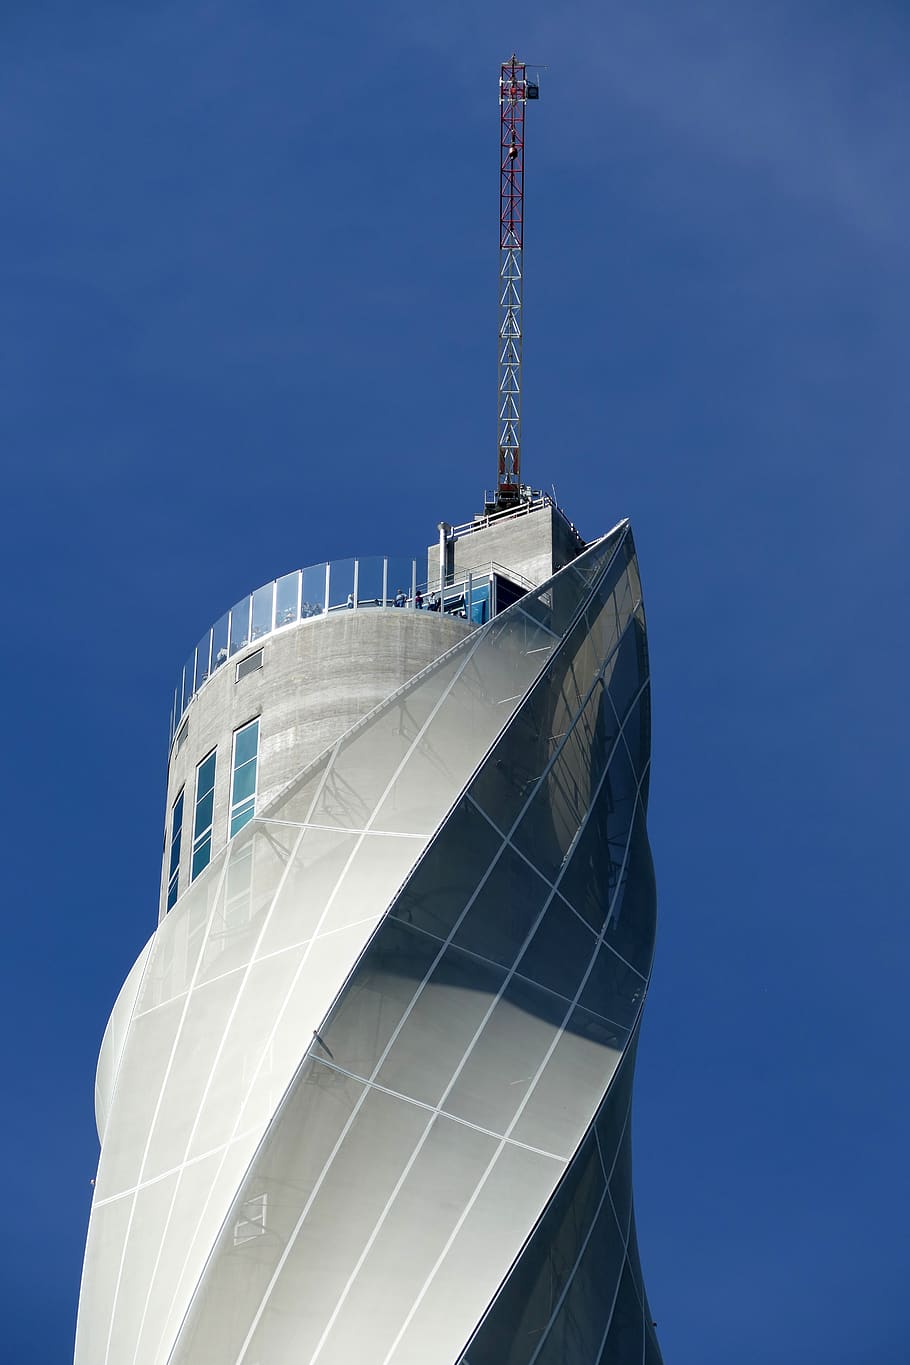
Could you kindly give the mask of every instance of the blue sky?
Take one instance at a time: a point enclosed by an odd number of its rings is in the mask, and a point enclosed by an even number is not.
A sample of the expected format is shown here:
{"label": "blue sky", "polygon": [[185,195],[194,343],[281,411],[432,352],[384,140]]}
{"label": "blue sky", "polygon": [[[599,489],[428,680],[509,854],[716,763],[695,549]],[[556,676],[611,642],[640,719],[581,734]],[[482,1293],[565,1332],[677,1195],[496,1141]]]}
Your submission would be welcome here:
{"label": "blue sky", "polygon": [[55,1365],[69,1356],[96,1149],[91,1100],[97,1046],[120,982],[155,923],[172,676],[204,628],[245,591],[296,566],[346,554],[412,553],[433,539],[438,519],[467,520],[495,476],[498,64],[513,50],[548,67],[529,115],[525,303],[525,476],[550,488],[590,538],[630,514],[641,554],[655,682],[651,829],[662,905],[657,961],[639,1056],[635,1121],[637,1213],[645,1274],[668,1365],[856,1365],[900,1358],[910,1334],[906,1266],[908,1103],[907,636],[908,72],[910,13],[899,3],[561,3],[362,4],[52,3],[8,4],[2,17],[0,429],[4,463],[6,882],[3,1012],[7,1216],[0,1279],[5,1359]]}

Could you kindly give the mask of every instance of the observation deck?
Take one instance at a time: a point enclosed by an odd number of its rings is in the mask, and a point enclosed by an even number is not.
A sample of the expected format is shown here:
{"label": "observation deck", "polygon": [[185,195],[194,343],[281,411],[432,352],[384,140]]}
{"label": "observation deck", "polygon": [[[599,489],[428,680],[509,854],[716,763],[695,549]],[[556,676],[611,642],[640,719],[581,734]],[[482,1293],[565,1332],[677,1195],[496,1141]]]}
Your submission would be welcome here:
{"label": "observation deck", "polygon": [[170,716],[169,739],[172,745],[190,703],[223,665],[250,646],[292,626],[321,621],[333,613],[383,608],[433,611],[461,618],[474,625],[481,625],[523,595],[534,584],[515,571],[493,561],[459,573],[448,572],[434,578],[418,578],[418,559],[398,556],[374,556],[333,560],[298,569],[269,582],[245,596],[219,618],[201,638],[177,676]]}

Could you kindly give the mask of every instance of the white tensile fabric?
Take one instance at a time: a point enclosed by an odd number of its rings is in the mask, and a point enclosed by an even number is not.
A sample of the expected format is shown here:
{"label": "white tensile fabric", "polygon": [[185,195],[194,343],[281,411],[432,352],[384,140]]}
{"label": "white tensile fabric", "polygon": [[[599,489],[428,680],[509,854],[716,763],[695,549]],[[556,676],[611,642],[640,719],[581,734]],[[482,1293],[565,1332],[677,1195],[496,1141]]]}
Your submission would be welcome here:
{"label": "white tensile fabric", "polygon": [[[571,566],[471,636],[361,721],[242,830],[179,900],[131,972],[119,999],[98,1062],[99,1131],[103,1134],[81,1291],[76,1365],[485,1362],[499,1300],[557,1189],[576,1188],[621,1061],[629,1077],[654,929],[619,914],[644,834],[648,742],[643,742],[647,676],[638,577],[625,523]],[[628,1184],[622,1154],[629,1100],[597,1141],[605,1209],[614,1166]],[[568,1290],[515,1361],[545,1360],[564,1306],[575,1302]],[[617,1300],[635,1251],[630,1209],[615,1213]]]}

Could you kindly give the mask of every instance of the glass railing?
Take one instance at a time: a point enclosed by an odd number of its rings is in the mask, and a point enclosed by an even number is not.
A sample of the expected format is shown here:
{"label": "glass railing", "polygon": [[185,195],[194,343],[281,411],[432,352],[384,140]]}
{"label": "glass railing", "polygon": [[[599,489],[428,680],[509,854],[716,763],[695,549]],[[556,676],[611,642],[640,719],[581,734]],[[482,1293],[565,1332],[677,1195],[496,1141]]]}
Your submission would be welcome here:
{"label": "glass railing", "polygon": [[[497,608],[497,585],[509,571],[491,563],[489,573],[473,573],[460,580],[440,586],[438,581],[418,580],[416,559],[380,556],[332,561],[296,570],[253,591],[222,616],[200,640],[179,674],[169,721],[172,742],[191,700],[214,674],[235,654],[260,640],[287,627],[339,611],[385,607],[438,611],[481,625],[509,602],[503,600]],[[525,590],[523,586],[511,585],[520,593]]]}

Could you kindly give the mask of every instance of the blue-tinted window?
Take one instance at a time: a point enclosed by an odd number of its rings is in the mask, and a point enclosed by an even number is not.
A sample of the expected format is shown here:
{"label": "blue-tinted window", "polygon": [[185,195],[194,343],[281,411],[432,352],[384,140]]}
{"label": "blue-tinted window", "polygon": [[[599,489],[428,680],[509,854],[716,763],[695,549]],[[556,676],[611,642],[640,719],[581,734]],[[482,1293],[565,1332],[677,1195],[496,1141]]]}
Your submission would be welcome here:
{"label": "blue-tinted window", "polygon": [[196,789],[193,834],[193,852],[191,868],[191,881],[209,864],[211,856],[211,841],[213,817],[216,751],[212,751],[196,768]]}
{"label": "blue-tinted window", "polygon": [[229,833],[231,837],[254,816],[258,758],[259,724],[258,718],[235,732],[232,774],[230,824]]}
{"label": "blue-tinted window", "polygon": [[170,844],[170,855],[166,905],[168,910],[173,906],[178,896],[179,868],[182,831],[184,799],[184,791],[182,788],[172,807],[172,814]]}

